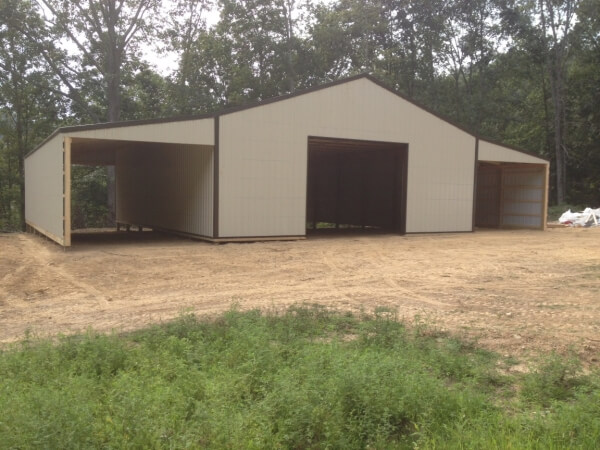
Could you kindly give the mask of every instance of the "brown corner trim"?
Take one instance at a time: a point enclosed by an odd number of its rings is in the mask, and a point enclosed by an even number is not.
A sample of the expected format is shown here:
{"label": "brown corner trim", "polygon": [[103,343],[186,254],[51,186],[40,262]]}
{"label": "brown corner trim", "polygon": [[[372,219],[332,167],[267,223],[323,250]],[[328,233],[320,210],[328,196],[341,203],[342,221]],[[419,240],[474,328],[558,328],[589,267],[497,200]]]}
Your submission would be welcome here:
{"label": "brown corner trim", "polygon": [[409,170],[408,166],[409,162],[409,156],[410,146],[407,142],[405,149],[401,154],[402,162],[402,175],[401,173],[402,178],[401,183],[402,183],[401,190],[401,209],[400,213],[401,215],[400,234],[405,236],[406,232],[407,214],[408,192],[408,182]]}
{"label": "brown corner trim", "polygon": [[479,139],[477,136],[475,139],[475,151],[474,166],[473,189],[473,196],[472,219],[472,231],[475,232],[476,212],[477,188],[479,163],[478,159],[479,153]]}
{"label": "brown corner trim", "polygon": [[215,239],[219,238],[219,144],[220,122],[220,118],[218,115],[214,117],[214,136],[213,159],[213,238]]}

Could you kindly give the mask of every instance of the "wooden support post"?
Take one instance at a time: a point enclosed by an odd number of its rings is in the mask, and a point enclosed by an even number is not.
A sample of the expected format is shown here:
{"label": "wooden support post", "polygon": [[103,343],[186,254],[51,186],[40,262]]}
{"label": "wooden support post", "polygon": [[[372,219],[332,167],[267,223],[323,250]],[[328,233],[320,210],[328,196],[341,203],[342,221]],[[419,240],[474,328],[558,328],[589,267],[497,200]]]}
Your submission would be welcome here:
{"label": "wooden support post", "polygon": [[549,198],[549,183],[550,165],[549,163],[545,165],[544,173],[545,171],[544,184],[543,205],[543,209],[542,224],[541,228],[544,232],[547,227],[548,204]]}

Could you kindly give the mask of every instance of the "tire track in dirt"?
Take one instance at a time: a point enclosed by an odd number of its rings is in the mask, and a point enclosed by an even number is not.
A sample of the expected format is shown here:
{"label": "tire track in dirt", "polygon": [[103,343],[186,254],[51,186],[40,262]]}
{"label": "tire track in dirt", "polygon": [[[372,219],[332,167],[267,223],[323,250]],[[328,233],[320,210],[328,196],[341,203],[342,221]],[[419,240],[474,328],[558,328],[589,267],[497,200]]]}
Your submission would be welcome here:
{"label": "tire track in dirt", "polygon": [[104,304],[109,304],[110,297],[92,285],[79,279],[55,261],[51,254],[47,247],[41,246],[36,242],[34,242],[33,237],[26,235],[21,237],[21,241],[26,255],[40,266],[45,267],[47,271],[51,271],[58,280],[64,280],[83,291],[99,303]]}
{"label": "tire track in dirt", "polygon": [[85,329],[92,324],[98,331],[128,330],[175,317],[185,311],[213,315],[230,308],[234,302],[242,309],[278,309],[296,303],[318,303],[334,309],[371,312],[381,306],[393,308],[410,324],[418,317],[438,328],[478,338],[486,347],[503,353],[520,354],[575,346],[589,361],[600,358],[597,339],[600,334],[600,260],[596,251],[600,230],[566,230],[553,231],[500,231],[442,235],[320,237],[294,242],[213,245],[166,237],[136,239],[137,237],[76,242],[74,247],[67,252],[34,236],[17,234],[4,237],[0,251],[0,271],[10,269],[11,274],[0,272],[0,301],[3,292],[9,291],[10,302],[0,305],[0,342],[20,338],[28,327],[42,334],[67,333]]}

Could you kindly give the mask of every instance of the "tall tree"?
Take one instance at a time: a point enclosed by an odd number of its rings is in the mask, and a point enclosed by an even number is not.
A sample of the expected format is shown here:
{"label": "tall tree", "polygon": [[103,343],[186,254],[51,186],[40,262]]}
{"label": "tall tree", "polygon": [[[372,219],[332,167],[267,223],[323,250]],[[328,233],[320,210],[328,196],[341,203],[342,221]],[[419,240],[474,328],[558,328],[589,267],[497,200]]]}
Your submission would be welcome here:
{"label": "tall tree", "polygon": [[567,190],[569,201],[600,207],[600,110],[598,106],[600,102],[600,3],[596,0],[581,0],[577,12],[578,20],[573,31],[573,47],[572,60],[569,68],[568,117],[570,150],[569,155],[569,178],[567,182]]}
{"label": "tall tree", "polygon": [[101,83],[104,93],[106,120],[110,122],[119,120],[121,109],[122,87],[121,83],[124,64],[130,59],[138,57],[139,44],[149,38],[157,24],[152,21],[152,14],[158,10],[159,0],[81,0],[70,2],[59,0],[38,0],[43,10],[47,12],[46,18],[55,39],[67,40],[72,46],[72,56],[69,60],[61,61],[63,67],[56,67],[63,74],[70,74],[74,76],[85,74]]}
{"label": "tall tree", "polygon": [[442,67],[450,73],[454,81],[453,108],[455,112],[453,116],[478,132],[481,131],[485,107],[487,103],[486,97],[491,87],[489,83],[491,79],[487,70],[497,56],[499,47],[503,44],[501,38],[498,20],[498,12],[494,0],[459,0],[446,7],[447,24],[443,31],[446,43],[441,54]]}
{"label": "tall tree", "polygon": [[377,73],[389,82],[393,71],[392,52],[385,53],[386,43],[389,50],[390,37],[392,33],[391,24],[390,8],[386,9],[384,3],[380,0],[341,0],[330,5],[324,4],[314,6],[312,10],[315,20],[309,27],[310,43],[317,73],[321,79],[330,80],[335,79],[355,73],[368,72]]}
{"label": "tall tree", "polygon": [[17,0],[5,0],[0,3],[0,15],[3,19],[0,25],[0,133],[2,139],[0,163],[0,227],[12,228],[17,226],[24,230],[25,216],[24,156],[57,122],[57,117],[60,112],[61,103],[56,94],[59,90],[58,82],[49,71],[40,55],[39,46],[27,38],[27,34],[44,35],[41,17],[31,8],[29,3]]}
{"label": "tall tree", "polygon": [[162,35],[166,45],[165,50],[177,53],[179,59],[177,68],[171,77],[171,100],[172,106],[177,114],[197,114],[212,109],[216,99],[214,89],[217,82],[214,72],[214,61],[211,62],[214,47],[217,43],[211,40],[211,36],[207,29],[206,16],[214,4],[211,0],[178,0],[173,2],[168,13],[167,24]]}
{"label": "tall tree", "polygon": [[537,9],[541,30],[541,40],[544,46],[545,62],[551,88],[551,95],[554,117],[554,145],[556,170],[556,201],[560,204],[565,202],[566,195],[567,161],[568,152],[567,148],[566,121],[567,70],[571,51],[571,35],[576,19],[575,12],[579,0],[538,0]]}
{"label": "tall tree", "polygon": [[298,58],[300,41],[296,35],[295,2],[291,0],[219,0],[220,18],[212,35],[221,56],[217,62],[218,72],[218,81],[224,85],[224,99],[226,103],[233,104],[250,100],[268,98],[292,91],[296,88],[299,69]]}
{"label": "tall tree", "polygon": [[[124,65],[129,61],[139,56],[140,44],[151,36],[158,24],[151,16],[159,10],[160,0],[79,0],[75,1],[51,0],[37,0],[46,17],[53,39],[69,43],[73,50],[70,58],[55,60],[50,52],[43,52],[44,56],[68,88],[71,97],[79,99],[80,104],[85,103],[85,96],[80,89],[91,80],[100,86],[103,93],[103,107],[105,120],[109,122],[118,121],[122,110],[122,82]],[[108,184],[107,182],[109,212],[113,220],[115,212],[115,176],[114,167],[110,166],[107,170]],[[87,111],[91,110],[82,105]]]}
{"label": "tall tree", "polygon": [[435,104],[438,97],[435,93],[437,72],[444,34],[444,15],[447,9],[445,0],[341,0],[336,3],[313,6],[314,21],[309,26],[310,43],[316,70],[325,79],[334,79],[351,73],[368,72],[372,73],[411,97],[429,104]]}

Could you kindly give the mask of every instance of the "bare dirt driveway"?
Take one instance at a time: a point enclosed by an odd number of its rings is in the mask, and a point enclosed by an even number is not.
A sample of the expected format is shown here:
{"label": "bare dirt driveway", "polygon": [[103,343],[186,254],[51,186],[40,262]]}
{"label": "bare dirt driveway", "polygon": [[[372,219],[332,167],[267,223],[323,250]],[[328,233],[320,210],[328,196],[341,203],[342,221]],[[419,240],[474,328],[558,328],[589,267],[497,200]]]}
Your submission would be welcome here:
{"label": "bare dirt driveway", "polygon": [[26,234],[0,234],[0,343],[21,339],[28,330],[39,335],[76,332],[91,327],[99,331],[128,330],[176,317],[185,311],[211,315],[230,308],[235,303],[240,308],[279,308],[296,303],[316,303],[339,309],[372,311],[377,307],[393,308],[406,321],[422,320],[436,328],[476,338],[481,345],[508,355],[525,356],[548,350],[566,351],[570,347],[591,365],[599,365],[600,351],[600,229],[550,229],[546,231],[479,231],[475,233],[397,236],[393,235],[368,235],[318,236],[305,241],[215,245],[149,233],[104,233],[93,236],[75,236],[73,248],[66,250],[39,237]]}

